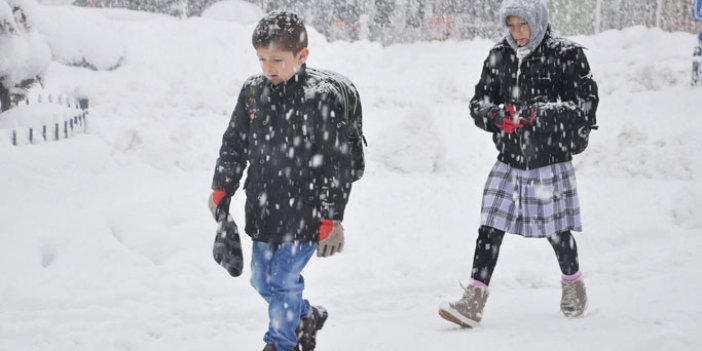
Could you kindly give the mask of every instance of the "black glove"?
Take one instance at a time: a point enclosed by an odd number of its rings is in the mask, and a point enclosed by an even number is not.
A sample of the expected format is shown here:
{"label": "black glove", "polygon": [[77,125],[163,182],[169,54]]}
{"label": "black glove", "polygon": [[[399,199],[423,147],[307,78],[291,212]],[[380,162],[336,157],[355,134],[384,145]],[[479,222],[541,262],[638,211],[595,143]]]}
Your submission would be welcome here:
{"label": "black glove", "polygon": [[513,105],[507,105],[501,104],[499,105],[494,105],[489,109],[488,114],[489,118],[493,121],[493,124],[500,124],[506,118],[513,118],[515,111]]}
{"label": "black glove", "polygon": [[520,124],[525,125],[530,125],[535,124],[536,118],[536,107],[533,105],[527,105],[520,108],[517,113],[518,119]]}
{"label": "black glove", "polygon": [[226,218],[229,212],[229,208],[230,204],[231,196],[221,189],[216,189],[218,190],[213,191],[208,200],[208,206],[215,220],[219,222]]}
{"label": "black glove", "polygon": [[243,256],[238,228],[232,217],[225,214],[222,219],[218,224],[218,228],[214,242],[213,251],[214,260],[220,265],[226,269],[231,276],[236,277],[240,275],[243,271]]}

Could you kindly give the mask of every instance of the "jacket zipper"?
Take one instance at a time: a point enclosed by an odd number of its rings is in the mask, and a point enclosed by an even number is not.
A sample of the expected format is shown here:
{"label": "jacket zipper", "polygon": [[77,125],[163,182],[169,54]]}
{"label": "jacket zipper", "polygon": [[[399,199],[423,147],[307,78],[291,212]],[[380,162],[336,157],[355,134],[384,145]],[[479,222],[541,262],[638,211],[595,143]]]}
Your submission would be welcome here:
{"label": "jacket zipper", "polygon": [[[522,58],[518,58],[518,62],[517,79],[516,83],[518,90],[519,88],[519,83],[521,72],[521,70]],[[521,94],[521,89],[519,92],[520,96]]]}
{"label": "jacket zipper", "polygon": [[[519,82],[520,82],[521,70],[522,58],[518,58],[518,66],[517,73],[516,86],[518,90],[520,99],[519,99],[521,102],[521,88]],[[518,145],[521,156],[523,157],[526,168],[527,169],[529,169],[528,165],[528,161],[522,147],[523,141],[523,136],[520,132],[519,137],[519,145]],[[517,114],[516,116],[515,114],[514,118],[518,118]],[[516,123],[520,122],[517,120],[518,121],[513,121]],[[520,111],[516,111],[517,113]]]}

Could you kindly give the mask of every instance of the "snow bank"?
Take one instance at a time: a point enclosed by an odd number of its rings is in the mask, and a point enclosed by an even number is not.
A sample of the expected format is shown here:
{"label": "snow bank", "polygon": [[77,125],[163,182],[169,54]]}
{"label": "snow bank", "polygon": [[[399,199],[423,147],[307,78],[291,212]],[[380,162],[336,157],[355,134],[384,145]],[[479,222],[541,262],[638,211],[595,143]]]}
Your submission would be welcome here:
{"label": "snow bank", "polygon": [[[634,28],[574,39],[585,45],[602,96],[597,119],[602,129],[592,133],[590,148],[576,159],[585,231],[577,236],[591,307],[583,319],[566,320],[559,314],[559,273],[553,251],[544,241],[506,237],[481,328],[458,331],[435,314],[439,302],[460,297],[457,281],[468,279],[479,216],[481,188],[497,154],[488,134],[474,128],[466,107],[492,42],[483,39],[383,46],[368,42],[328,42],[312,31],[310,66],[335,70],[353,79],[361,95],[368,146],[366,176],[355,185],[345,218],[347,243],[343,254],[324,260],[313,260],[306,270],[306,297],[329,308],[330,318],[319,338],[319,348],[339,350],[414,350],[488,348],[492,350],[605,349],[630,350],[690,350],[702,348],[697,332],[702,326],[702,312],[696,292],[702,289],[702,281],[694,279],[702,247],[699,181],[702,176],[699,136],[682,122],[699,115],[702,90],[689,87],[690,58],[695,39],[691,34]],[[40,7],[43,22],[54,13],[66,23],[87,23],[93,39],[77,41],[72,52],[93,52],[113,59],[119,56],[112,47],[87,49],[104,37],[123,44],[125,63],[113,71],[93,71],[53,62],[46,75],[46,89],[54,93],[91,98],[90,132],[61,142],[16,147],[0,145],[0,350],[140,350],[261,349],[266,319],[265,305],[248,284],[248,266],[241,279],[232,279],[210,258],[215,227],[205,203],[222,135],[243,80],[260,69],[249,39],[254,24],[198,18],[182,20],[122,10]],[[232,215],[243,226],[243,194],[233,196]],[[56,25],[50,30],[55,37],[70,37],[78,27]]]}
{"label": "snow bank", "polygon": [[78,66],[96,70],[109,70],[116,69],[124,62],[126,53],[125,46],[125,41],[130,39],[123,36],[119,24],[111,21],[94,9],[60,6],[51,6],[49,7],[42,7],[40,13],[41,19],[38,23],[39,30],[47,38],[54,60],[64,64]]}
{"label": "snow bank", "polygon": [[227,21],[231,21],[245,25],[255,24],[263,17],[265,13],[260,7],[248,2],[241,0],[228,0],[216,2],[206,9],[200,16],[201,17],[211,19]]}

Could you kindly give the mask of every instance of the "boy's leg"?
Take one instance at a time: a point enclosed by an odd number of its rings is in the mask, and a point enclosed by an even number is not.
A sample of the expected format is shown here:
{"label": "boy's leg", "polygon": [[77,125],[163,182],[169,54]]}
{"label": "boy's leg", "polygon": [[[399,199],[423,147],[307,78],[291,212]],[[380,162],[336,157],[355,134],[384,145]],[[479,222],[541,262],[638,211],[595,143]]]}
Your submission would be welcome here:
{"label": "boy's leg", "polygon": [[268,331],[263,340],[268,344],[274,344],[278,351],[291,351],[297,344],[296,329],[302,316],[310,314],[310,303],[303,299],[304,281],[301,272],[311,257],[316,251],[317,243],[285,243],[279,245],[273,254],[270,264],[269,295],[269,314],[270,322]]}
{"label": "boy's leg", "polygon": [[254,241],[252,247],[251,276],[250,283],[259,294],[269,303],[271,294],[270,289],[271,270],[270,269],[271,263],[276,247],[271,244],[263,242]]}
{"label": "boy's leg", "polygon": [[476,243],[472,272],[471,277],[473,281],[477,281],[483,284],[486,288],[489,284],[498,259],[501,245],[505,232],[488,226],[480,226],[479,233]]}

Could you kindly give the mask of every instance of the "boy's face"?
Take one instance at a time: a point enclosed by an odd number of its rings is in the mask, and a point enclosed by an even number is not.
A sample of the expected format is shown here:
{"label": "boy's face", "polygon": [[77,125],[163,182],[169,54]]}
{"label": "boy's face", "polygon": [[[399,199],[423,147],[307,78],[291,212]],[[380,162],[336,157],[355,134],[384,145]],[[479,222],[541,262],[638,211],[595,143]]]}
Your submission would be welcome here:
{"label": "boy's face", "polygon": [[506,24],[510,31],[511,36],[520,47],[526,46],[530,39],[531,33],[529,25],[526,20],[522,17],[518,16],[508,16]]}
{"label": "boy's face", "polygon": [[263,74],[275,85],[282,83],[293,77],[299,69],[305,62],[308,56],[309,52],[308,48],[303,48],[296,55],[291,51],[266,47],[256,48],[256,53],[260,62]]}

